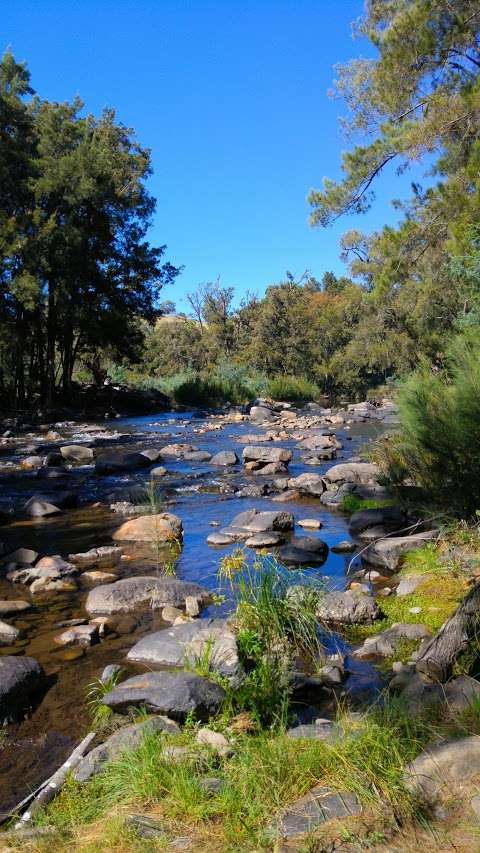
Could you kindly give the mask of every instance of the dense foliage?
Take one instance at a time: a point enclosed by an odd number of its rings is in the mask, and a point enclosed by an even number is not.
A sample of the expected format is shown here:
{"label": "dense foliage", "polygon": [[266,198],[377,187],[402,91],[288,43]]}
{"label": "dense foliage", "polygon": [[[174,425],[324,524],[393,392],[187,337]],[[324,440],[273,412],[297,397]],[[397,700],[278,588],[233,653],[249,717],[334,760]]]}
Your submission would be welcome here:
{"label": "dense foliage", "polygon": [[34,96],[25,65],[17,63],[9,51],[0,62],[0,346],[0,391],[19,404],[37,395],[50,404],[58,388],[69,394],[75,365],[84,362],[96,378],[101,378],[101,355],[109,351],[116,357],[136,358],[143,342],[137,318],[154,319],[161,287],[173,280],[178,271],[169,263],[161,263],[165,247],[151,248],[145,237],[155,205],[144,184],[150,172],[150,153],[139,145],[132,131],[116,121],[113,111],[105,110],[99,118],[86,114],[78,97],[71,103],[53,103]]}

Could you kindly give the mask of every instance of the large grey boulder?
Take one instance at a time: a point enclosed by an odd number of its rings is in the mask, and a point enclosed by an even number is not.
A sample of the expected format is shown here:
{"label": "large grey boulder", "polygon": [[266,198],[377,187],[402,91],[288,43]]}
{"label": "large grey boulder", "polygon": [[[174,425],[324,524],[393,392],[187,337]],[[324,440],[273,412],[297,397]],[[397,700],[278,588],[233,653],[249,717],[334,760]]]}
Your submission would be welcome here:
{"label": "large grey boulder", "polygon": [[143,515],[135,517],[126,521],[112,534],[112,538],[117,541],[138,541],[161,542],[170,542],[182,540],[183,535],[183,526],[179,517],[171,513],[156,513],[158,514]]}
{"label": "large grey boulder", "polygon": [[220,531],[211,534],[206,538],[209,545],[223,545],[246,540],[260,533],[274,532],[285,534],[292,530],[294,526],[294,517],[290,512],[282,511],[272,511],[260,512],[254,508],[245,511],[235,516],[230,525]]}
{"label": "large grey boulder", "polygon": [[151,460],[147,456],[142,453],[136,452],[110,452],[99,454],[95,460],[95,470],[98,475],[108,475],[126,472],[146,467],[151,464]]}
{"label": "large grey boulder", "polygon": [[249,445],[244,448],[242,453],[244,462],[257,462],[266,464],[273,463],[280,463],[288,464],[291,460],[293,455],[291,450],[279,447],[255,446]]}
{"label": "large grey boulder", "polygon": [[318,474],[307,472],[288,480],[288,485],[289,489],[293,489],[299,491],[302,495],[315,496],[317,497],[322,495],[325,490],[325,485],[322,477]]}
{"label": "large grey boulder", "polygon": [[241,672],[235,636],[229,628],[226,620],[209,618],[176,625],[148,635],[139,640],[127,654],[127,660],[132,661],[163,666],[182,667],[187,664],[194,665],[196,660],[203,659],[208,652],[208,663],[210,668],[229,678],[237,677]]}
{"label": "large grey boulder", "polygon": [[365,561],[374,566],[394,571],[399,567],[402,556],[409,551],[420,548],[428,542],[438,537],[438,530],[434,529],[413,534],[409,536],[383,538],[369,545],[367,549],[363,551],[362,556]]}
{"label": "large grey boulder", "polygon": [[182,722],[189,713],[194,713],[200,720],[208,720],[209,716],[217,712],[225,697],[225,692],[219,685],[191,672],[148,672],[128,679],[118,685],[103,698],[104,703],[119,713],[128,712],[129,707],[141,705],[146,707],[149,712],[164,714],[173,719]]}
{"label": "large grey boulder", "polygon": [[335,436],[329,435],[317,434],[302,440],[298,443],[299,448],[310,450],[315,452],[334,450],[341,448],[341,443],[337,440]]}
{"label": "large grey boulder", "polygon": [[402,640],[420,641],[431,636],[431,632],[425,625],[416,623],[394,623],[390,628],[374,636],[366,638],[361,647],[353,652],[354,656],[360,659],[368,658],[372,656],[387,657],[394,655]]}
{"label": "large grey boulder", "polygon": [[160,609],[167,605],[184,608],[186,596],[195,596],[202,607],[210,601],[210,593],[204,588],[195,583],[181,580],[175,577],[136,576],[100,586],[93,589],[88,593],[85,605],[87,612],[91,615],[107,615],[119,613],[130,613],[148,606],[154,609]]}
{"label": "large grey boulder", "polygon": [[180,731],[178,724],[164,716],[158,715],[139,723],[124,727],[114,733],[103,743],[91,750],[80,762],[74,772],[74,780],[80,783],[84,783],[93,776],[103,771],[106,764],[111,761],[118,759],[124,751],[138,748],[145,736],[163,732],[174,735]]}
{"label": "large grey boulder", "polygon": [[239,463],[239,459],[237,455],[234,451],[221,451],[211,457],[210,464],[215,466],[222,467],[226,467],[235,465]]}
{"label": "large grey boulder", "polygon": [[262,405],[252,406],[250,410],[250,420],[256,423],[260,423],[271,422],[275,420],[277,416],[269,407]]}
{"label": "large grey boulder", "polygon": [[93,449],[85,445],[67,445],[60,448],[60,452],[63,458],[68,461],[83,464],[87,464],[93,461],[95,455]]}
{"label": "large grey boulder", "polygon": [[387,530],[394,531],[402,529],[407,524],[407,517],[405,512],[400,506],[394,505],[375,508],[360,510],[352,514],[349,520],[349,530],[352,536],[357,536],[361,534],[369,528],[380,526]]}
{"label": "large grey boulder", "polygon": [[374,598],[353,590],[344,592],[337,591],[328,593],[319,601],[316,614],[320,621],[330,624],[355,624],[368,623],[380,617],[381,612]]}
{"label": "large grey boulder", "polygon": [[290,542],[279,550],[278,557],[281,562],[290,565],[304,566],[309,565],[320,565],[324,563],[328,555],[328,545],[318,537],[305,537],[293,537]]}
{"label": "large grey boulder", "polygon": [[377,480],[380,473],[379,466],[373,463],[354,462],[338,464],[329,469],[324,475],[324,479],[330,483],[339,485],[346,482],[366,484]]}
{"label": "large grey boulder", "polygon": [[413,793],[420,794],[427,800],[433,799],[446,784],[451,789],[466,782],[480,774],[480,737],[475,735],[461,739],[441,742],[428,748],[407,766],[404,776],[404,782],[407,788]]}
{"label": "large grey boulder", "polygon": [[41,684],[44,677],[43,669],[35,658],[24,656],[2,656],[0,660],[0,722],[4,724],[20,717],[26,709],[33,694]]}

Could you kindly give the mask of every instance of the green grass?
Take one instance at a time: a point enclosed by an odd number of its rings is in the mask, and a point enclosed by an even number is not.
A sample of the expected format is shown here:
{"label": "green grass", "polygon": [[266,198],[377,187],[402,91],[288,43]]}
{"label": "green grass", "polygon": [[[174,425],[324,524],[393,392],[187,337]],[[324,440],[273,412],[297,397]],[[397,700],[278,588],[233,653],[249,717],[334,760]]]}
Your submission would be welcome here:
{"label": "green grass", "polygon": [[379,508],[391,505],[395,502],[391,499],[370,499],[362,498],[353,494],[349,494],[342,497],[341,508],[344,512],[350,514],[365,509],[372,509]]}
{"label": "green grass", "polygon": [[292,376],[278,375],[269,379],[267,383],[267,395],[274,400],[298,403],[321,399],[321,394],[320,388],[314,383],[304,377]]}
{"label": "green grass", "polygon": [[96,678],[88,685],[87,692],[87,705],[90,711],[92,726],[94,730],[101,730],[105,728],[110,724],[113,713],[112,709],[103,703],[103,697],[114,688],[123,674],[123,670],[119,669],[107,679]]}
{"label": "green grass", "polygon": [[[178,736],[147,735],[138,749],[126,752],[100,775],[82,786],[70,781],[39,821],[55,826],[64,836],[66,846],[75,838],[75,850],[86,850],[83,844],[92,834],[91,826],[127,806],[129,811],[142,811],[160,819],[167,834],[189,834],[210,839],[211,850],[240,851],[269,849],[265,829],[278,811],[317,784],[355,792],[367,808],[397,820],[405,820],[420,812],[422,807],[405,789],[402,780],[403,768],[439,730],[437,722],[419,714],[412,720],[399,702],[392,701],[367,713],[360,725],[346,717],[341,720],[344,734],[332,743],[288,738],[284,733],[261,732],[255,735],[230,736],[235,750],[232,756],[220,758],[206,750],[200,760],[194,727]],[[178,764],[161,756],[165,743],[192,747]],[[224,788],[212,795],[201,788],[201,779],[209,775],[221,777]]]}
{"label": "green grass", "polygon": [[[252,564],[242,549],[238,549],[221,560],[219,575],[221,582],[227,585],[229,595],[235,603],[234,621],[239,640],[239,654],[247,672],[246,680],[229,700],[232,714],[247,709],[260,725],[279,726],[288,714],[289,695],[288,672],[291,661],[297,657],[301,658],[306,668],[313,671],[323,654],[316,611],[320,597],[324,594],[323,586],[286,569],[269,556],[257,557]],[[304,583],[297,585],[302,578]]]}

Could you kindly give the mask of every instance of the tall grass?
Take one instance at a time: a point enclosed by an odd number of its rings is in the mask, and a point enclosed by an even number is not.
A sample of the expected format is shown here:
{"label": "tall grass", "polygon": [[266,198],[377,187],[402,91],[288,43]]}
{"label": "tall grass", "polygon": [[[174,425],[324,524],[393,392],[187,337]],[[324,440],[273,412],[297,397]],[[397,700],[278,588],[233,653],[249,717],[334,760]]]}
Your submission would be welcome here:
{"label": "tall grass", "polygon": [[399,395],[400,429],[392,440],[384,444],[384,457],[391,482],[398,487],[408,479],[420,488],[424,501],[460,517],[472,517],[480,507],[480,341],[471,335],[461,335],[454,340],[448,352],[445,372],[436,374],[424,366],[402,385]]}
{"label": "tall grass", "polygon": [[301,376],[294,376],[278,375],[269,379],[267,385],[267,395],[275,400],[294,402],[305,402],[319,399],[321,395],[320,389],[317,385],[306,378]]}
{"label": "tall grass", "polygon": [[235,606],[234,620],[236,625],[239,653],[247,671],[247,677],[237,690],[228,697],[231,713],[248,710],[260,726],[282,727],[288,719],[290,697],[289,674],[294,658],[300,658],[306,669],[314,670],[321,660],[322,648],[316,611],[323,587],[306,578],[305,585],[298,585],[298,572],[294,576],[271,557],[256,558],[252,565],[240,549],[222,560],[219,572],[220,580],[227,585]]}

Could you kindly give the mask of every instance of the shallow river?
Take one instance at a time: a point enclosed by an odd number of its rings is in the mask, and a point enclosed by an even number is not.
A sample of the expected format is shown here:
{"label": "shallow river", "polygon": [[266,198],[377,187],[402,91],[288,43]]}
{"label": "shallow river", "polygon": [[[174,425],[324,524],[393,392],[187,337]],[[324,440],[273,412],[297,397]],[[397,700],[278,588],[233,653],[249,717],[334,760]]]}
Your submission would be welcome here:
{"label": "shallow river", "polygon": [[[123,663],[126,652],[141,635],[165,626],[157,612],[149,611],[141,616],[132,633],[108,639],[87,649],[82,656],[70,661],[65,649],[55,644],[54,637],[60,633],[57,622],[86,616],[83,607],[87,591],[43,596],[34,600],[34,609],[9,622],[22,630],[22,638],[11,648],[1,647],[0,654],[26,654],[38,658],[48,676],[45,688],[28,718],[5,729],[0,741],[1,813],[13,807],[26,793],[50,775],[78,741],[89,723],[85,698],[88,684],[110,663]],[[261,482],[262,478],[247,476],[240,465],[230,471],[215,469],[207,463],[189,462],[168,458],[162,462],[170,474],[159,482],[166,508],[181,517],[184,528],[183,548],[176,564],[176,573],[179,578],[194,580],[211,589],[218,589],[217,568],[221,557],[236,547],[210,548],[205,541],[215,522],[226,527],[238,513],[253,506],[262,510],[288,510],[297,518],[317,518],[323,523],[318,535],[330,546],[349,537],[345,514],[328,509],[315,498],[278,504],[271,497],[241,498],[228,492],[229,487]],[[149,468],[119,476],[97,476],[91,466],[73,467],[66,481],[37,481],[35,472],[21,472],[17,466],[19,458],[27,455],[35,441],[33,434],[12,449],[3,448],[0,469],[0,500],[11,500],[17,508],[32,494],[50,495],[54,503],[55,490],[76,490],[82,506],[45,519],[16,521],[0,528],[0,540],[5,543],[5,554],[21,546],[35,549],[41,556],[55,554],[64,556],[111,543],[111,533],[123,520],[108,508],[113,500],[125,499],[149,481]],[[230,423],[218,430],[198,434],[210,421],[186,414],[163,414],[111,421],[98,427],[123,434],[122,438],[107,444],[106,449],[143,449],[175,442],[188,442],[206,451],[235,450],[240,458],[243,445],[241,435],[265,432],[248,422]],[[313,468],[302,462],[294,440],[282,440],[266,446],[289,447],[295,453],[288,469],[292,477],[309,470],[320,474],[334,463],[358,454],[361,447],[380,427],[368,424],[352,424],[348,434],[339,428],[336,434],[345,447],[338,452],[336,460]],[[122,548],[128,559],[122,561],[117,576],[152,573],[158,561],[149,546],[127,545]],[[328,579],[331,588],[344,588],[351,555],[330,553],[323,567],[307,570]],[[39,444],[39,453],[44,454],[64,443],[81,443],[75,436],[80,427],[58,428],[63,440]],[[28,599],[28,588],[0,579],[0,599]],[[352,687],[359,689],[375,677],[370,666],[353,666]]]}

